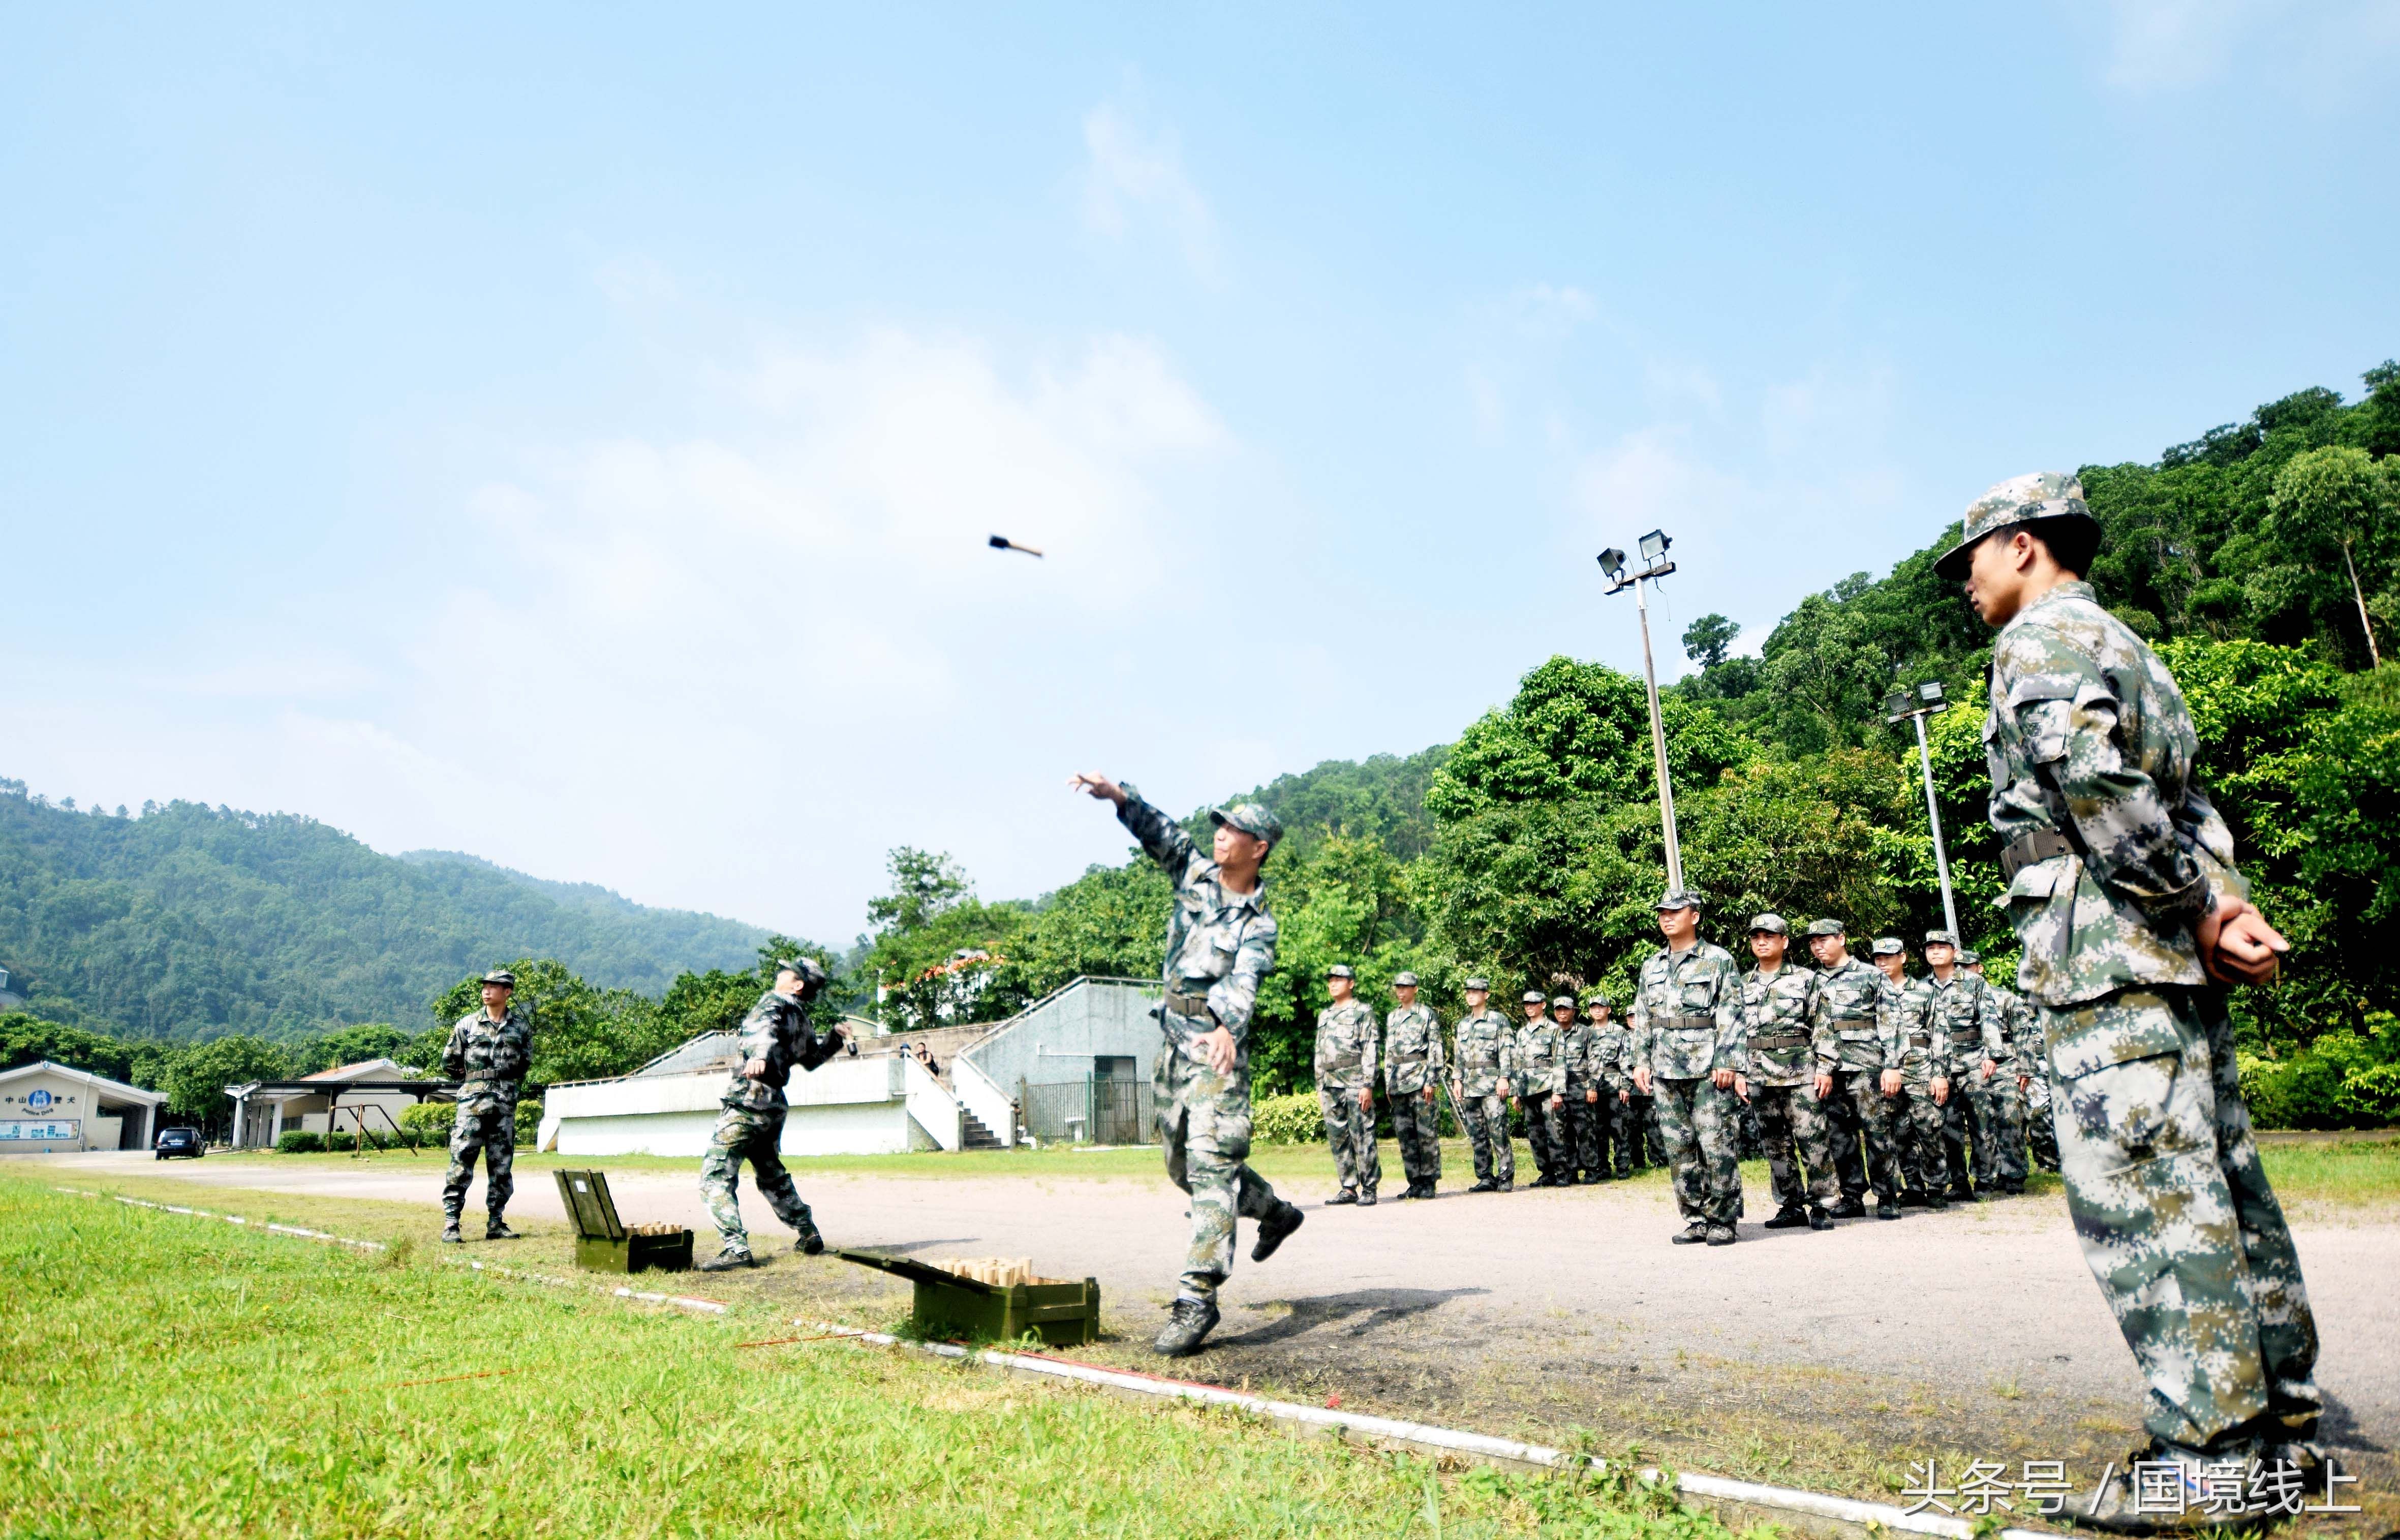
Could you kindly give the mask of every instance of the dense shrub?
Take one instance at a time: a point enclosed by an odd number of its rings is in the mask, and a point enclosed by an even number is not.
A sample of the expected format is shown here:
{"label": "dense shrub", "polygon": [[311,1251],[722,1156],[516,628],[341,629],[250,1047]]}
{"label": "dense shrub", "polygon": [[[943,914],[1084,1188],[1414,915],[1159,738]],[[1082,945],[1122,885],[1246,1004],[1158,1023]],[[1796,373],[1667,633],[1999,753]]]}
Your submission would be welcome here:
{"label": "dense shrub", "polygon": [[412,1106],[402,1112],[399,1121],[402,1129],[416,1138],[420,1143],[445,1143],[455,1118],[454,1103],[427,1101]]}
{"label": "dense shrub", "polygon": [[285,1132],[279,1138],[276,1147],[279,1152],[288,1154],[314,1153],[322,1152],[325,1147],[322,1136],[311,1131],[293,1130]]}
{"label": "dense shrub", "polygon": [[1324,1124],[1315,1091],[1255,1099],[1252,1108],[1253,1142],[1269,1144],[1294,1144],[1313,1142],[1324,1137]]}
{"label": "dense shrub", "polygon": [[2400,1019],[2380,1011],[2368,1015],[2369,1033],[2328,1032],[2317,1038],[2309,1047],[2281,1057],[2241,1057],[2243,1093],[2256,1124],[2268,1128],[2324,1129],[2388,1126],[2400,1123]]}
{"label": "dense shrub", "polygon": [[530,1150],[534,1148],[538,1139],[539,1124],[544,1111],[542,1101],[536,1099],[519,1102],[515,1110],[515,1138],[519,1147]]}

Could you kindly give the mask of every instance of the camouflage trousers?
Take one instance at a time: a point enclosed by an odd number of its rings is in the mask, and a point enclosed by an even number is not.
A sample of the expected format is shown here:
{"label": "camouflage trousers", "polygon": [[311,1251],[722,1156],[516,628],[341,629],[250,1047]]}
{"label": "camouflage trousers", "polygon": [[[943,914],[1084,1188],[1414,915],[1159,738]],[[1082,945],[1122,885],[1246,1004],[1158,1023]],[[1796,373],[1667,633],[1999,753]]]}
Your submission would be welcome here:
{"label": "camouflage trousers", "polygon": [[1370,1196],[1376,1192],[1381,1175],[1374,1111],[1361,1107],[1357,1088],[1319,1085],[1317,1092],[1321,1113],[1341,1188]]}
{"label": "camouflage trousers", "polygon": [[1773,1195],[1780,1208],[1796,1208],[1809,1203],[1827,1207],[1838,1201],[1839,1190],[1834,1174],[1830,1125],[1811,1085],[1768,1086],[1752,1084],[1750,1100],[1759,1125],[1761,1141],[1770,1170]]}
{"label": "camouflage trousers", "polygon": [[1439,1138],[1441,1115],[1439,1089],[1434,1089],[1435,1101],[1427,1103],[1422,1091],[1392,1093],[1390,1103],[1390,1115],[1406,1178],[1411,1186],[1430,1185],[1439,1179],[1441,1155]]}
{"label": "camouflage trousers", "polygon": [[1496,1092],[1480,1096],[1466,1096],[1460,1100],[1459,1111],[1473,1151],[1474,1170],[1478,1181],[1514,1182],[1514,1153],[1507,1099]]}
{"label": "camouflage trousers", "polygon": [[1633,1169],[1668,1164],[1665,1142],[1659,1124],[1656,1097],[1634,1092],[1628,1102],[1620,1103],[1619,1118],[1631,1156]]}
{"label": "camouflage trousers", "polygon": [[1551,1094],[1545,1090],[1519,1097],[1529,1150],[1539,1177],[1551,1178],[1565,1170],[1573,1156],[1567,1152],[1562,1110],[1550,1107]]}
{"label": "camouflage trousers", "polygon": [[478,1151],[482,1152],[485,1168],[487,1215],[492,1223],[498,1224],[513,1191],[512,1171],[516,1110],[509,1103],[473,1111],[463,1102],[458,1107],[449,1142],[450,1157],[443,1187],[443,1206],[450,1222],[457,1223],[463,1208]]}
{"label": "camouflage trousers", "polygon": [[1616,1092],[1602,1086],[1601,1101],[1591,1108],[1591,1124],[1599,1145],[1599,1162],[1596,1170],[1628,1178],[1642,1165],[1634,1111],[1629,1103],[1619,1099]]}
{"label": "camouflage trousers", "polygon": [[2125,990],[2068,1011],[2041,1010],[2047,1043],[2104,1043],[2103,1053],[2080,1053],[2075,1062],[2128,1055],[2069,1077],[2048,1064],[2067,1203],[2087,1261],[2149,1386],[2147,1425],[2158,1438],[2205,1451],[2224,1436],[2310,1437],[2322,1404],[2312,1379],[2318,1335],[2287,1225],[2263,1170],[2240,1084],[2224,993],[2212,988]]}
{"label": "camouflage trousers", "polygon": [[1250,1092],[1246,1066],[1221,1076],[1171,1047],[1162,1048],[1153,1080],[1155,1117],[1168,1178],[1190,1197],[1191,1237],[1180,1290],[1210,1301],[1233,1266],[1237,1218],[1262,1219],[1274,1211],[1279,1200],[1271,1186],[1246,1165],[1252,1134]]}
{"label": "camouflage trousers", "polygon": [[1607,1174],[1602,1128],[1607,1107],[1613,1104],[1613,1093],[1601,1090],[1602,1101],[1587,1099],[1594,1088],[1571,1083],[1562,1115],[1570,1152],[1566,1164],[1570,1172],[1600,1177]]}
{"label": "camouflage trousers", "polygon": [[1879,1134],[1870,1133],[1869,1104],[1880,1100],[1876,1070],[1836,1070],[1832,1071],[1833,1092],[1818,1102],[1826,1121],[1835,1179],[1844,1199],[1862,1199],[1872,1187],[1880,1197],[1889,1186],[1896,1200],[1897,1187],[1876,1176],[1890,1161],[1889,1126]]}
{"label": "camouflage trousers", "polygon": [[804,1237],[814,1232],[811,1210],[801,1199],[780,1158],[779,1143],[787,1111],[782,1108],[758,1109],[725,1107],[716,1124],[702,1167],[700,1187],[725,1249],[748,1250],[748,1234],[739,1207],[736,1185],[740,1165],[746,1160],[751,1166],[754,1183],[778,1220]]}
{"label": "camouflage trousers", "polygon": [[1921,1102],[1926,1110],[1925,1131],[1932,1142],[1932,1159],[1940,1161],[1938,1110],[1933,1108],[1929,1096],[1887,1097],[1880,1091],[1880,1071],[1835,1071],[1836,1093],[1847,1090],[1858,1118],[1864,1148],[1863,1189],[1871,1189],[1879,1204],[1897,1204],[1902,1188],[1916,1189],[1921,1182],[1914,1123],[1915,1104]]}
{"label": "camouflage trousers", "polygon": [[[1980,1064],[1969,1071],[1965,1097],[1976,1134],[1972,1153],[1972,1175],[1977,1189],[2022,1187],[2026,1176],[2026,1138],[2025,1103],[2012,1069],[1999,1066],[1988,1080],[1980,1075]],[[1954,1087],[1953,1100],[1961,1099]]]}
{"label": "camouflage trousers", "polygon": [[1719,1090],[1710,1079],[1653,1078],[1653,1097],[1671,1173],[1680,1214],[1688,1221],[1732,1225],[1739,1217],[1741,1194],[1739,1167],[1732,1144],[1735,1097],[1730,1090]]}
{"label": "camouflage trousers", "polygon": [[2052,1105],[2048,1076],[2045,1072],[2034,1075],[2025,1093],[2028,1141],[2033,1164],[2044,1171],[2056,1172],[2061,1168],[2059,1147],[2052,1119]]}
{"label": "camouflage trousers", "polygon": [[1898,1096],[1875,1097],[1887,1124],[1900,1188],[1906,1192],[1942,1193],[1944,1190],[1946,1170],[1946,1114],[1963,1100],[1953,1088],[1945,1103],[1934,1100],[1930,1081],[1905,1081]]}

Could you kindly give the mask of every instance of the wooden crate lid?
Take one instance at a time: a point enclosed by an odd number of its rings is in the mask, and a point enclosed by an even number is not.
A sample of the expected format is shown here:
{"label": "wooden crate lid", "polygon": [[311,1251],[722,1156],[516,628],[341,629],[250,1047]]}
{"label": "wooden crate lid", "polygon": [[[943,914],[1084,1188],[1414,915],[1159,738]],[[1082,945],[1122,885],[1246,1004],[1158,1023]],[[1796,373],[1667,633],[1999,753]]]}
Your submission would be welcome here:
{"label": "wooden crate lid", "polygon": [[579,1238],[617,1242],[625,1238],[627,1233],[619,1217],[604,1173],[595,1169],[588,1170],[561,1168],[554,1171],[561,1199],[576,1227]]}

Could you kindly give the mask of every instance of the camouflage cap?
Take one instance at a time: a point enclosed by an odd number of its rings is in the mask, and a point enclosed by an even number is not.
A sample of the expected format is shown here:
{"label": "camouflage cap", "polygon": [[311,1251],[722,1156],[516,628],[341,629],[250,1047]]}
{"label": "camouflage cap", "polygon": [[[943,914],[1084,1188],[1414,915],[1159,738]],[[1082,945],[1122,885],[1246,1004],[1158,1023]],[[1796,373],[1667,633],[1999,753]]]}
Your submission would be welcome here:
{"label": "camouflage cap", "polygon": [[482,976],[480,983],[485,986],[498,986],[512,989],[517,983],[511,971],[504,969],[496,969]]}
{"label": "camouflage cap", "polygon": [[1404,971],[1395,975],[1392,982],[1394,988],[1416,988],[1420,982],[1412,972]]}
{"label": "camouflage cap", "polygon": [[1470,976],[1464,981],[1463,987],[1465,990],[1489,992],[1489,981],[1480,976]]}
{"label": "camouflage cap", "polygon": [[1539,989],[1527,989],[1520,998],[1521,1003],[1535,1004],[1545,1003],[1546,997]]}
{"label": "camouflage cap", "polygon": [[1700,907],[1700,898],[1697,892],[1684,888],[1670,888],[1664,892],[1654,906],[1655,910],[1662,912],[1688,908],[1697,909]]}
{"label": "camouflage cap", "polygon": [[1951,947],[1955,950],[1957,945],[1955,934],[1946,930],[1932,930],[1925,934],[1924,944],[1928,946],[1939,945]]}
{"label": "camouflage cap", "polygon": [[1552,998],[1550,1003],[1553,1009],[1564,1008],[1573,1011],[1578,1006],[1575,997],[1570,994],[1562,993]]}
{"label": "camouflage cap", "polygon": [[1750,934],[1764,933],[1776,935],[1789,935],[1789,923],[1780,916],[1770,912],[1757,915],[1752,918],[1748,928]]}
{"label": "camouflage cap", "polygon": [[1254,802],[1241,802],[1226,808],[1211,810],[1209,816],[1213,824],[1231,827],[1264,840],[1272,847],[1280,840],[1283,831],[1280,822],[1270,811]]}
{"label": "camouflage cap", "polygon": [[1970,504],[1962,518],[1961,540],[1935,563],[1936,574],[1944,580],[1958,581],[1967,576],[1972,547],[1989,534],[2018,525],[2056,518],[2080,518],[2097,524],[2084,500],[2080,480],[2072,473],[2044,471],[2022,475],[1996,484]]}
{"label": "camouflage cap", "polygon": [[1873,942],[1872,952],[1875,957],[1904,955],[1906,950],[1904,944],[1898,937],[1879,937]]}
{"label": "camouflage cap", "polygon": [[774,965],[778,975],[784,972],[789,972],[800,976],[805,987],[820,989],[829,979],[825,968],[814,960],[804,956],[779,959]]}
{"label": "camouflage cap", "polygon": [[1962,967],[1979,967],[1982,963],[1980,953],[1970,948],[1961,948],[1957,955],[1957,962]]}
{"label": "camouflage cap", "polygon": [[1328,970],[1328,978],[1355,979],[1355,972],[1348,964],[1334,964]]}
{"label": "camouflage cap", "polygon": [[1594,989],[1587,992],[1584,998],[1586,1008],[1605,1007],[1613,1009],[1613,1000],[1609,994],[1602,990]]}
{"label": "camouflage cap", "polygon": [[1825,936],[1847,936],[1846,924],[1838,919],[1825,917],[1812,920],[1806,933],[1812,938]]}

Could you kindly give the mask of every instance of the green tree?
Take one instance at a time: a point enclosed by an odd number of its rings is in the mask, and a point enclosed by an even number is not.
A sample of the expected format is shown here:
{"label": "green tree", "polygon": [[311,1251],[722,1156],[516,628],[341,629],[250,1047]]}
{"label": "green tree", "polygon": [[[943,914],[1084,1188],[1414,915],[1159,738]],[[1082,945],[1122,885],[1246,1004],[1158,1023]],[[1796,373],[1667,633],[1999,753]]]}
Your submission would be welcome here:
{"label": "green tree", "polygon": [[427,1068],[421,1053],[423,1034],[406,1032],[389,1024],[373,1023],[332,1029],[301,1043],[292,1055],[297,1073],[305,1075],[337,1067],[387,1056],[404,1066]]}
{"label": "green tree", "polygon": [[[511,1004],[533,1028],[533,1056],[528,1080],[540,1084],[609,1077],[626,1072],[682,1040],[675,1024],[662,1016],[657,1002],[629,989],[595,988],[555,960],[523,958],[505,965],[517,980]],[[432,1025],[416,1048],[437,1066],[442,1046],[457,1020],[481,1009],[480,971],[464,976],[431,1003]]]}
{"label": "green tree", "polygon": [[1706,670],[1713,669],[1725,661],[1732,643],[1739,634],[1741,628],[1722,614],[1711,613],[1694,621],[1683,634],[1682,642],[1687,657]]}
{"label": "green tree", "polygon": [[289,1056],[282,1047],[253,1035],[230,1035],[178,1050],[166,1063],[160,1088],[168,1093],[170,1110],[180,1115],[199,1120],[203,1127],[215,1132],[230,1124],[231,1105],[225,1090],[229,1085],[292,1078],[293,1071]]}
{"label": "green tree", "polygon": [[2363,449],[2330,444],[2295,457],[2275,475],[2268,517],[2255,540],[2256,563],[2243,579],[2253,613],[2270,629],[2326,639],[2341,660],[2354,665],[2376,660],[2380,651],[2369,617],[2369,599],[2388,599],[2400,539],[2400,461],[2376,461]]}
{"label": "green tree", "polygon": [[941,916],[972,898],[975,891],[962,869],[947,852],[933,853],[904,845],[890,852],[886,865],[893,886],[888,894],[870,900],[867,912],[870,924],[880,931],[907,935],[927,927]]}

